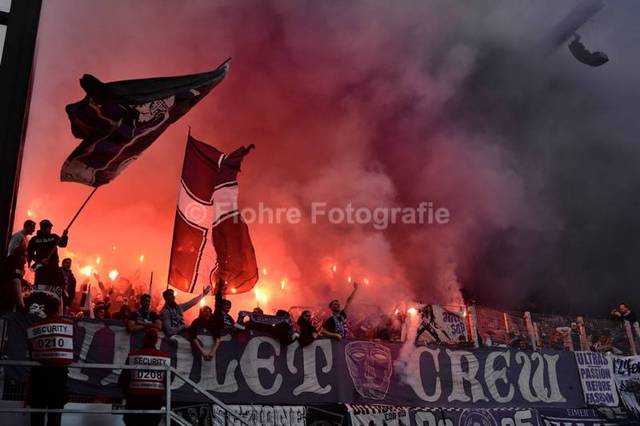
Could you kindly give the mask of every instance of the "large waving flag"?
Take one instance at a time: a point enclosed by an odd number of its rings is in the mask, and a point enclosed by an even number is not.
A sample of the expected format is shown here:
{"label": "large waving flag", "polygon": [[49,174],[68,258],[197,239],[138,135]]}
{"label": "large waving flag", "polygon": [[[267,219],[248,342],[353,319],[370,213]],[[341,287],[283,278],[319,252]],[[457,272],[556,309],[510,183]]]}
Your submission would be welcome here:
{"label": "large waving flag", "polygon": [[255,146],[241,147],[227,155],[213,147],[197,140],[189,135],[188,139],[179,191],[172,246],[168,281],[170,285],[183,291],[194,292],[207,285],[214,279],[213,274],[226,282],[227,290],[236,293],[251,291],[258,278],[258,269],[254,250],[246,223],[242,219],[238,207],[238,188],[237,177],[243,157]]}
{"label": "large waving flag", "polygon": [[229,67],[229,60],[215,70],[203,73],[176,77],[154,78],[103,83],[91,75],[84,75],[79,82],[87,94],[82,100],[66,107],[74,136],[82,140],[62,166],[61,180],[80,183],[95,187],[108,183],[155,141],[170,125],[186,113],[224,79]]}

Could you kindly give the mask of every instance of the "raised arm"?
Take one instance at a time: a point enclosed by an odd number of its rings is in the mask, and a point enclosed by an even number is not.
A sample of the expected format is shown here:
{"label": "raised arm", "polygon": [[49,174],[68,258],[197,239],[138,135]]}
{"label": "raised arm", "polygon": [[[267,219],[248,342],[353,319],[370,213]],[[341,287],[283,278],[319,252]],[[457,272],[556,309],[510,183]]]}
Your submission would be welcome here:
{"label": "raised arm", "polygon": [[347,299],[345,305],[343,309],[345,311],[349,308],[351,304],[355,294],[359,286],[357,282],[354,281],[353,286],[353,290],[352,292]]}
{"label": "raised arm", "polygon": [[205,296],[210,292],[211,286],[208,286],[203,289],[203,291],[202,295],[200,295],[196,296],[187,302],[180,305],[182,308],[183,312],[185,312],[190,309],[198,303],[201,298]]}
{"label": "raised arm", "polygon": [[93,275],[95,279],[98,283],[98,286],[102,294],[103,299],[105,300],[109,297],[109,293],[104,283],[101,279],[99,274],[96,272],[94,272]]}
{"label": "raised arm", "polygon": [[219,280],[216,286],[215,301],[215,306],[214,304],[215,311],[218,311],[222,309],[223,293],[223,281]]}
{"label": "raised arm", "polygon": [[198,303],[201,298],[205,296],[210,292],[211,286],[208,286],[203,289],[203,293],[180,305],[182,308],[183,312],[185,312],[190,309]]}
{"label": "raised arm", "polygon": [[181,306],[183,311],[185,312],[195,306],[203,296],[199,295],[196,295],[195,297],[188,301],[179,305]]}

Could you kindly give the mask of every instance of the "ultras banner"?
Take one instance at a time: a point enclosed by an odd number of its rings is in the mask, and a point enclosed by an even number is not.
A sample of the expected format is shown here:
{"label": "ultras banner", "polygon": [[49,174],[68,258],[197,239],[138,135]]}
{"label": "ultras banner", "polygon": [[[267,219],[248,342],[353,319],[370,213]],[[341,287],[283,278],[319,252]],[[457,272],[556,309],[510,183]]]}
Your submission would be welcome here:
{"label": "ultras banner", "polygon": [[[190,342],[181,336],[161,339],[160,349],[172,354],[172,366],[227,403],[238,404],[251,401],[255,404],[317,404],[341,402],[357,404],[379,404],[438,407],[582,407],[584,403],[574,355],[566,352],[537,352],[510,350],[463,350],[444,347],[413,346],[413,342],[405,344],[362,341],[337,341],[321,339],[302,349],[296,342],[285,348],[270,336],[241,334],[224,336],[214,360],[204,362],[192,352]],[[128,335],[123,324],[115,321],[78,321],[75,332],[75,362],[123,364],[130,349],[140,347],[142,335]],[[85,394],[119,394],[116,384],[120,371],[70,368],[70,385],[73,392]],[[27,315],[15,314],[10,317],[8,353],[10,359],[27,359],[26,327],[30,324]],[[200,396],[178,377],[172,380],[173,397],[175,401],[198,401]],[[8,369],[7,374],[24,381],[26,370]],[[210,336],[200,336],[206,351],[213,344]]]}
{"label": "ultras banner", "polygon": [[618,395],[613,377],[612,362],[610,355],[602,353],[583,351],[574,352],[582,385],[585,402],[588,406],[610,406],[615,407],[619,405]]}

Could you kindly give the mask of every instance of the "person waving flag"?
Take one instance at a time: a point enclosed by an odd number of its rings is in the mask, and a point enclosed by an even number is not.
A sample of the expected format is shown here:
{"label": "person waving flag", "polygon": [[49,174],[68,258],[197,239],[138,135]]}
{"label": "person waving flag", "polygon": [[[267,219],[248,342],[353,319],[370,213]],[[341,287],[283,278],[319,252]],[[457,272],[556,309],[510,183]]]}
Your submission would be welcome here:
{"label": "person waving flag", "polygon": [[62,181],[75,182],[95,187],[108,183],[116,177],[147,148],[173,123],[185,114],[223,80],[229,68],[229,59],[215,70],[203,73],[176,77],[152,78],[104,83],[88,73],[79,81],[87,95],[80,101],[66,106],[66,111],[70,119],[73,136],[83,140],[73,151],[63,164],[60,176]]}

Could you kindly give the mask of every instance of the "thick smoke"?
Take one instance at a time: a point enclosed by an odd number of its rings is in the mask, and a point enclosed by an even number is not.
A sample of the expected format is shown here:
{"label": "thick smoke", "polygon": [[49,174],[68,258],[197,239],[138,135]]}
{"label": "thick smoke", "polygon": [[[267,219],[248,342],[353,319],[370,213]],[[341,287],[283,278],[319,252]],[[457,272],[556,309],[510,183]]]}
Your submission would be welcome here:
{"label": "thick smoke", "polygon": [[[18,223],[29,209],[39,218],[48,216],[61,230],[89,189],[58,182],[59,167],[74,145],[63,106],[82,97],[77,79],[86,71],[105,81],[196,72],[211,69],[230,56],[234,58],[229,76],[211,95],[174,126],[112,184],[100,189],[71,232],[71,250],[87,258],[95,255],[124,272],[166,276],[177,190],[188,123],[196,137],[229,152],[240,144],[255,143],[258,148],[246,159],[241,179],[241,206],[298,207],[304,212],[302,224],[250,224],[260,268],[267,269],[259,287],[269,294],[268,307],[317,304],[349,293],[348,276],[363,283],[359,301],[393,303],[409,299],[441,303],[458,302],[462,286],[473,299],[495,306],[518,307],[536,301],[538,310],[560,307],[597,311],[604,304],[637,296],[629,287],[638,273],[635,258],[640,248],[635,225],[640,189],[636,176],[639,89],[634,77],[633,43],[625,39],[640,8],[628,0],[611,4],[581,31],[584,39],[614,58],[599,70],[580,65],[563,49],[548,57],[532,48],[576,2],[554,2],[444,1],[360,2],[260,1],[114,2],[69,0],[44,4],[17,216]],[[416,206],[426,200],[451,211],[451,222],[446,225],[396,225],[380,231],[369,225],[310,224],[308,212],[312,202],[326,202],[328,206]],[[255,302],[244,297],[236,299],[243,309]],[[142,252],[146,263],[136,262]]]}

